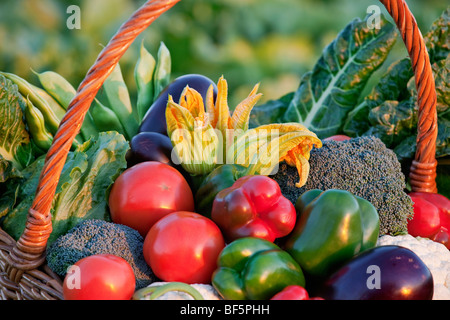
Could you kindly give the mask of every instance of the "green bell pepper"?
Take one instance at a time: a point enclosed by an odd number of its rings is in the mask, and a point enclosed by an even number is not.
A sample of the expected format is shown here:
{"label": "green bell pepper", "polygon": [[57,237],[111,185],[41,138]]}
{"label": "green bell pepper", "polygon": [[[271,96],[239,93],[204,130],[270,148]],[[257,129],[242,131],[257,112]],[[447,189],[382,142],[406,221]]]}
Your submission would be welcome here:
{"label": "green bell pepper", "polygon": [[252,237],[240,238],[232,242],[223,249],[218,259],[218,267],[212,275],[212,284],[218,293],[226,300],[265,300],[269,299],[289,285],[296,285],[305,286],[305,278],[301,268],[298,264],[290,255],[275,244],[264,239]]}
{"label": "green bell pepper", "polygon": [[323,191],[315,189],[306,192],[299,197],[296,203],[298,217],[293,231],[288,237],[283,248],[296,260],[305,273],[314,277],[324,277],[357,254],[375,246],[379,235],[379,217],[376,209],[370,202],[347,191],[334,189]]}
{"label": "green bell pepper", "polygon": [[216,168],[205,177],[195,194],[195,198],[197,206],[196,211],[197,212],[205,216],[210,217],[211,215],[212,206],[215,196],[222,190],[231,187],[235,181],[244,175],[244,170],[247,169],[243,166],[231,164],[225,164]]}

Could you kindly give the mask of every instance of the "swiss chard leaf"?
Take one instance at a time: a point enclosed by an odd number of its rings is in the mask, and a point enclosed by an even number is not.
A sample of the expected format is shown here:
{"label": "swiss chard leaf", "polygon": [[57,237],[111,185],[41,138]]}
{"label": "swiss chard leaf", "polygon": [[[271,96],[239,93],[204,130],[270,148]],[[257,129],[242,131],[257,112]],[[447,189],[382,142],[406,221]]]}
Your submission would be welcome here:
{"label": "swiss chard leaf", "polygon": [[410,100],[406,100],[401,102],[395,101],[385,101],[380,105],[370,110],[369,115],[369,121],[371,124],[370,128],[363,135],[371,135],[380,138],[389,149],[397,145],[403,141],[408,137],[416,133],[417,117],[417,113],[415,109],[415,104]]}
{"label": "swiss chard leaf", "polygon": [[[439,158],[450,155],[450,82],[448,81],[450,72],[450,53],[448,53],[446,58],[432,64],[432,70],[435,81],[435,85],[437,98],[436,105],[438,131],[438,135],[436,139],[436,157]],[[409,158],[413,158],[416,148],[416,139],[396,139],[399,140],[399,144],[392,147],[397,154],[400,161]],[[415,121],[412,128],[411,134],[417,137],[417,95],[414,76],[409,81],[408,86],[410,93],[410,101],[414,104],[416,114]],[[405,150],[410,150],[410,152],[406,154]]]}
{"label": "swiss chard leaf", "polygon": [[[391,115],[386,115],[387,121],[380,115],[378,117],[381,121],[374,121],[375,113],[379,113],[384,110],[396,112],[394,108],[379,108],[386,101],[394,102],[407,101],[411,98],[411,93],[408,89],[408,83],[414,75],[412,69],[410,59],[403,59],[392,64],[373,89],[371,93],[354,109],[349,113],[344,123],[343,132],[347,135],[352,137],[361,136],[369,130],[374,131],[380,131],[380,130],[371,129],[371,126],[381,123],[387,124],[390,126],[395,126],[395,122],[401,119]],[[392,134],[399,131],[388,130]],[[372,116],[372,121],[368,120],[370,115]],[[378,108],[376,111],[371,111],[375,108]],[[389,139],[393,139],[391,136]],[[385,143],[387,142],[382,139]]]}
{"label": "swiss chard leaf", "polygon": [[[392,65],[360,106],[349,114],[344,127],[344,133],[352,137],[372,135],[381,139],[389,148],[393,149],[400,161],[412,159],[415,153],[417,132],[418,116],[417,95],[410,60],[406,59],[397,62]],[[450,94],[448,78],[450,65],[450,56],[433,64],[432,68],[436,86],[437,100],[436,106],[438,125],[438,134],[436,142],[436,157],[443,157],[450,154]]]}
{"label": "swiss chard leaf", "polygon": [[429,54],[431,63],[439,61],[446,58],[450,50],[450,6],[443,13],[432,25],[428,33],[424,37]]}
{"label": "swiss chard leaf", "polygon": [[[368,96],[364,99],[362,103],[349,113],[343,128],[343,133],[352,137],[367,135],[374,135],[381,139],[387,146],[393,149],[400,162],[409,161],[414,157],[416,146],[418,114],[417,99],[417,93],[414,75],[409,57],[395,62],[391,65]],[[450,65],[450,7],[433,24],[424,38],[430,56],[437,97],[436,103],[438,134],[436,141],[436,159],[450,155],[450,82],[448,81]]]}
{"label": "swiss chard leaf", "polygon": [[[263,120],[273,122],[299,122],[322,138],[338,133],[341,129],[348,113],[356,106],[363,89],[373,72],[377,70],[385,60],[396,39],[397,33],[394,26],[382,17],[379,29],[370,29],[366,20],[355,19],[342,30],[333,42],[326,47],[312,71],[305,74],[302,78],[299,86],[281,117],[276,114]],[[253,108],[255,112],[266,109],[266,105]],[[253,122],[263,122],[254,117]]]}
{"label": "swiss chard leaf", "polygon": [[276,122],[281,122],[280,120],[283,116],[292,100],[294,93],[289,93],[277,100],[271,100],[260,106],[254,107],[250,115],[249,127],[254,128],[259,126]]}

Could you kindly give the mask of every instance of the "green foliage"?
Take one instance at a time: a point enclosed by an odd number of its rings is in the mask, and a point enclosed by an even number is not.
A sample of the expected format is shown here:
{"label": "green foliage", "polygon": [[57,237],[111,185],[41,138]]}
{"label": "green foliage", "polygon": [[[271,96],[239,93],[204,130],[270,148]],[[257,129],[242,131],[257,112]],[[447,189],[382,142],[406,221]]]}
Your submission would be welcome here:
{"label": "green foliage", "polygon": [[[366,20],[355,19],[343,29],[332,43],[327,46],[311,72],[306,73],[301,79],[299,87],[292,97],[281,117],[267,119],[270,123],[283,122],[299,122],[318,135],[320,139],[336,134],[340,131],[347,114],[357,104],[363,89],[371,75],[376,71],[385,60],[396,39],[395,26],[383,19],[379,29],[368,29]],[[268,103],[273,106],[273,101]]]}
{"label": "green foliage", "polygon": [[[395,151],[400,161],[413,159],[416,148],[416,141],[418,116],[417,95],[414,76],[409,57],[393,63],[363,102],[350,112],[343,129],[344,133],[353,137],[365,135],[373,135],[379,137],[387,146]],[[425,37],[425,41],[431,52],[431,60],[437,95],[438,131],[438,137],[436,143],[436,157],[444,157],[450,155],[450,94],[448,78],[450,66],[449,32],[450,28],[449,9],[432,25],[429,33]]]}
{"label": "green foliage", "polygon": [[[60,177],[51,208],[53,230],[48,242],[52,243],[57,237],[65,233],[76,224],[85,219],[95,219],[110,220],[107,201],[110,188],[116,178],[126,167],[125,155],[130,146],[123,136],[115,132],[108,132],[99,134],[97,139],[92,138],[81,145],[73,152],[69,153]],[[23,178],[19,186],[16,204],[2,221],[2,228],[17,240],[20,236],[25,226],[29,209],[34,199],[39,177],[44,164],[45,158],[41,157],[23,170]]]}
{"label": "green foliage", "polygon": [[31,151],[30,140],[23,117],[23,110],[25,107],[24,101],[18,91],[17,86],[13,84],[10,80],[0,75],[0,104],[3,108],[0,108],[0,182],[5,182],[15,169],[21,169],[29,163],[32,158]]}

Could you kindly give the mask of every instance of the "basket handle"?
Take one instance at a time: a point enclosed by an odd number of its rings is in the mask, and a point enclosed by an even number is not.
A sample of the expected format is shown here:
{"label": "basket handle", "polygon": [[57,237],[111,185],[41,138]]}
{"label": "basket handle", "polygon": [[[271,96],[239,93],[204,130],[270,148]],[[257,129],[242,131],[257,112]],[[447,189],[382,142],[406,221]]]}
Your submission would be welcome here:
{"label": "basket handle", "polygon": [[9,278],[17,280],[17,270],[32,270],[41,265],[45,260],[45,252],[48,239],[52,231],[52,225],[50,209],[59,179],[61,173],[73,141],[79,131],[88,110],[98,91],[115,67],[122,56],[138,35],[166,11],[181,0],[149,0],[136,11],[121,27],[100,53],[95,62],[80,85],[63,118],[55,135],[51,146],[46,155],[44,166],[40,175],[39,181],[34,200],[30,209],[24,231],[9,255],[8,262],[15,268],[10,268]]}
{"label": "basket handle", "polygon": [[410,58],[415,76],[415,82],[419,107],[418,116],[418,132],[416,140],[416,150],[415,157],[410,168],[410,183],[413,191],[417,191],[437,193],[436,178],[436,172],[437,162],[435,158],[436,148],[436,141],[438,132],[436,104],[437,100],[434,79],[427,49],[421,33],[414,17],[410,11],[405,1],[401,0],[380,0],[384,5],[394,20],[401,34]]}
{"label": "basket handle", "polygon": [[[44,167],[41,173],[34,201],[29,211],[25,228],[23,233],[10,253],[9,260],[11,266],[9,274],[9,278],[16,278],[18,270],[31,270],[41,265],[45,260],[45,251],[48,238],[52,230],[50,209],[62,169],[64,165],[73,140],[78,133],[88,109],[101,86],[135,38],[157,18],[181,0],[149,0],[126,21],[99,55],[95,63],[88,72],[86,77],[80,85],[63,119],[46,156]],[[419,107],[419,119],[416,156],[411,169],[411,183],[414,190],[436,192],[435,178],[436,174],[435,145],[437,134],[436,95],[429,57],[421,34],[413,16],[404,0],[380,0],[393,18],[399,29],[411,59],[416,81]]]}

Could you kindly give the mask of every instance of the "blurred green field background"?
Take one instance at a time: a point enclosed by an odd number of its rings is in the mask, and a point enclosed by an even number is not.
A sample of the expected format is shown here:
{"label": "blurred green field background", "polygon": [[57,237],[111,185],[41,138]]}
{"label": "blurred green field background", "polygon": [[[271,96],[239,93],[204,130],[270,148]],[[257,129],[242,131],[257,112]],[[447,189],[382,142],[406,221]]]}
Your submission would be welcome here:
{"label": "blurred green field background", "polygon": [[[256,82],[261,82],[260,90],[264,95],[263,101],[277,98],[297,88],[301,75],[312,68],[326,45],[330,43],[341,29],[353,19],[365,17],[368,6],[378,4],[383,13],[388,15],[380,2],[373,0],[183,0],[153,23],[133,44],[121,60],[122,69],[131,94],[135,93],[133,74],[140,44],[143,40],[147,49],[156,56],[160,41],[164,41],[172,55],[172,77],[188,73],[201,73],[216,81],[222,74],[229,82],[230,107],[245,97]],[[31,70],[39,71],[52,70],[64,75],[76,88],[81,81],[101,50],[121,25],[145,0],[1,0],[0,5],[0,70],[14,73],[36,84],[38,80]],[[415,16],[420,29],[425,33],[433,21],[438,18],[450,2],[446,0],[407,0],[408,4]],[[81,30],[69,30],[65,24],[70,14],[66,13],[68,5],[79,5],[81,12]],[[388,60],[393,61],[407,54],[400,37]]]}

